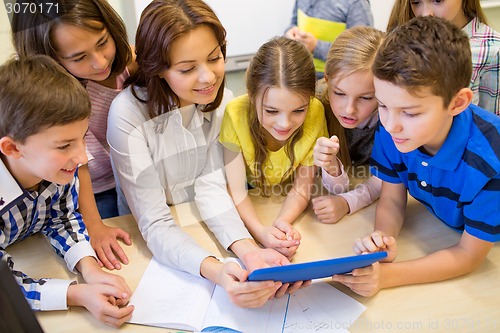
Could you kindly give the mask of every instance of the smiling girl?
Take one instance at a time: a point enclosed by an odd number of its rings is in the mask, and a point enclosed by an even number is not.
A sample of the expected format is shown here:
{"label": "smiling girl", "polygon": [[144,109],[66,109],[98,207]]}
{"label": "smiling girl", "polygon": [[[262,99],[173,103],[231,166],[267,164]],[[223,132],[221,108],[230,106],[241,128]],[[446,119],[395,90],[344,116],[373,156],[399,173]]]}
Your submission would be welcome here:
{"label": "smiling girl", "polygon": [[[299,247],[301,234],[291,225],[308,205],[316,173],[316,169],[313,163],[313,147],[318,138],[325,136],[327,132],[323,105],[314,97],[315,89],[315,72],[312,56],[300,42],[283,37],[276,37],[261,46],[253,58],[247,71],[247,95],[240,96],[228,104],[222,125],[220,140],[225,146],[224,155],[230,193],[245,224],[256,240],[268,248],[273,248],[290,258]],[[270,192],[288,193],[279,213],[270,227],[262,224],[247,193],[246,183],[268,196]]]}

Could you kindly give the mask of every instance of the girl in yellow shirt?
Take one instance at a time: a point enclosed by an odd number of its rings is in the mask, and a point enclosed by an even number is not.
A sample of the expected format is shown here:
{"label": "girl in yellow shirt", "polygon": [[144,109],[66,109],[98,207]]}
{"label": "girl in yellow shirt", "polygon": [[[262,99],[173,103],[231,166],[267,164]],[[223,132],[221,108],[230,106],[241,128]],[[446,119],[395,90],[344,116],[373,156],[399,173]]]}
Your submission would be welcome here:
{"label": "girl in yellow shirt", "polygon": [[[323,107],[320,101],[315,98],[315,72],[312,56],[301,43],[284,37],[276,37],[261,46],[253,58],[247,71],[247,94],[239,97],[228,103],[221,128],[220,141],[224,146],[224,154],[229,190],[240,215],[246,226],[257,241],[269,248],[273,248],[290,258],[299,247],[301,234],[293,228],[292,223],[308,205],[316,173],[313,158],[313,149],[317,139],[327,135],[327,130]],[[262,224],[247,193],[247,184],[265,196],[272,194],[287,194],[286,198],[278,215],[271,226]]]}

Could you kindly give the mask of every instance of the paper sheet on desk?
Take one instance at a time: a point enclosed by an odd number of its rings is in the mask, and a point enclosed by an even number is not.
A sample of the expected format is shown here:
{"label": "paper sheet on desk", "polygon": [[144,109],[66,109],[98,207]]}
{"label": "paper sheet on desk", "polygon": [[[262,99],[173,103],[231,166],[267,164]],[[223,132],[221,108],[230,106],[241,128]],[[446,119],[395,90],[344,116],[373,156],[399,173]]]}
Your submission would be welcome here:
{"label": "paper sheet on desk", "polygon": [[346,328],[359,317],[365,308],[362,304],[342,293],[324,281],[316,281],[309,287],[299,290],[293,295],[271,300],[259,309],[247,309],[239,308],[230,301],[225,291],[208,280],[173,269],[159,263],[153,258],[147,268],[130,302],[136,307],[130,322],[145,325],[191,330],[199,330],[212,326],[220,327],[203,331],[214,332],[235,332],[219,326],[236,327],[246,333],[268,333],[282,332],[286,333],[329,332],[346,332]]}
{"label": "paper sheet on desk", "polygon": [[211,332],[235,332],[219,327],[232,327],[246,333],[256,332],[263,333],[273,333],[282,331],[288,298],[273,299],[260,308],[256,309],[248,309],[240,308],[230,301],[225,291],[208,280],[200,277],[193,276],[188,273],[176,270],[161,264],[153,258],[147,268],[130,302],[135,308],[130,323],[186,330],[205,331],[206,327],[217,326],[216,330],[207,330]]}
{"label": "paper sheet on desk", "polygon": [[291,295],[285,324],[283,333],[296,333],[319,332],[323,333],[334,332],[350,332],[346,329],[365,311],[366,307],[352,298],[346,295],[327,283],[321,280],[317,280],[310,286],[304,289],[298,290],[295,294]]}

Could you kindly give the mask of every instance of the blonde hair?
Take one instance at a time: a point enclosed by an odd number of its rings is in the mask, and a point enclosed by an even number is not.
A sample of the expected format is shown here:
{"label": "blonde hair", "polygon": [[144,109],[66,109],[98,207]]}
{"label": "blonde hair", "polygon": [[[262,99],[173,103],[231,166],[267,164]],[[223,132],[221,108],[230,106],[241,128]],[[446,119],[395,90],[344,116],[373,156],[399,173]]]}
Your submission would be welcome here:
{"label": "blonde hair", "polygon": [[[366,26],[355,26],[342,32],[333,43],[328,53],[325,68],[325,79],[340,78],[346,77],[356,72],[365,71],[370,71],[378,50],[384,39],[385,34],[377,29]],[[325,106],[325,114],[330,135],[337,135],[341,145],[338,156],[345,166],[350,166],[352,165],[347,145],[345,132],[344,129],[333,114],[328,97],[328,88],[326,81],[323,83],[318,83],[318,97]],[[326,89],[321,89],[321,85],[326,85]]]}

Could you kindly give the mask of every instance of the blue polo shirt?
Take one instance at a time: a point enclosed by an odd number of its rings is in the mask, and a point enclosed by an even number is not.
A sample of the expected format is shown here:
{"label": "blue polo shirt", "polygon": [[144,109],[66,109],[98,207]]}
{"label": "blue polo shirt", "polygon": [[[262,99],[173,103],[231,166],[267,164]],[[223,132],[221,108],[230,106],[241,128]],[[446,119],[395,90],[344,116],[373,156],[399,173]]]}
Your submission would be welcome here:
{"label": "blue polo shirt", "polygon": [[500,117],[471,104],[466,110],[454,117],[453,123],[446,140],[436,155],[430,156],[417,149],[408,153],[401,153],[396,147],[390,135],[380,123],[377,128],[370,166],[372,174],[389,183],[403,183],[413,197],[422,203],[438,218],[451,227],[461,230],[465,229],[469,234],[486,241],[493,242],[500,241]]}

